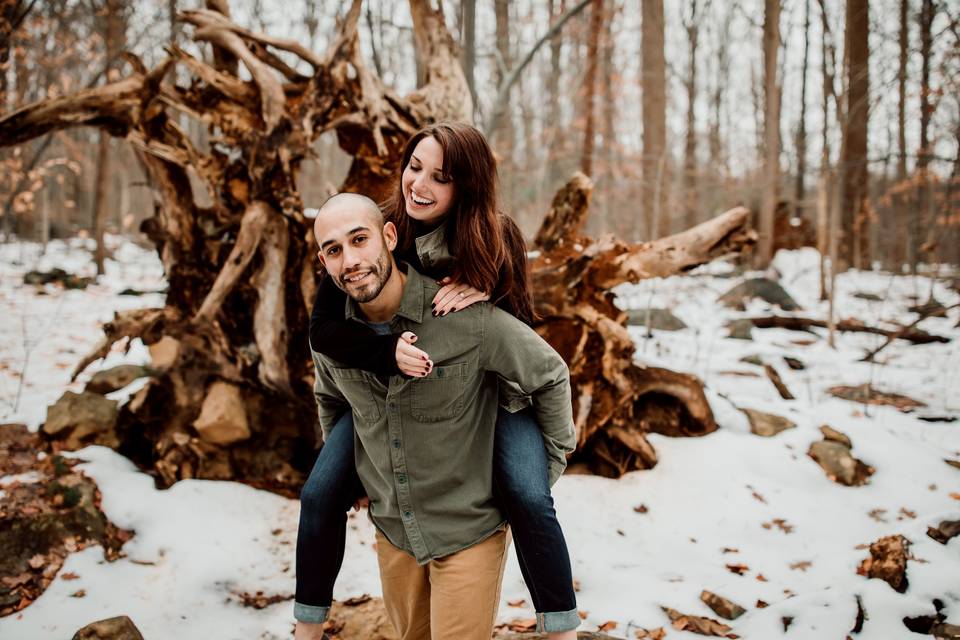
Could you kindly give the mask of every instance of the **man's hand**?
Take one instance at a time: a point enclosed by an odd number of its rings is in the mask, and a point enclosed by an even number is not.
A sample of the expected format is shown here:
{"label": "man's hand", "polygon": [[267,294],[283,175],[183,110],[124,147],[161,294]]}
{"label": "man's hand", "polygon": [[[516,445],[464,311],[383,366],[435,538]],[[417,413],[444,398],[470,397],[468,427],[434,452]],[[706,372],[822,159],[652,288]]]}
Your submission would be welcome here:
{"label": "man's hand", "polygon": [[432,369],[433,364],[427,353],[412,345],[417,340],[417,336],[413,333],[408,331],[402,334],[397,342],[395,355],[398,368],[403,374],[413,377],[425,377]]}
{"label": "man's hand", "polygon": [[434,315],[440,316],[463,309],[479,301],[486,301],[490,299],[490,294],[476,289],[466,284],[455,283],[447,276],[439,282],[442,286],[433,299]]}

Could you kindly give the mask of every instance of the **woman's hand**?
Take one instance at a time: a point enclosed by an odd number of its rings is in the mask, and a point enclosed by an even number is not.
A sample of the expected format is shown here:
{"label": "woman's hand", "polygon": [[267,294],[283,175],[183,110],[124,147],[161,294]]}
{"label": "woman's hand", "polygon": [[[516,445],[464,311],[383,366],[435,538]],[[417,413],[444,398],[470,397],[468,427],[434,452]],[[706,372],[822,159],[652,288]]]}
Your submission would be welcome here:
{"label": "woman's hand", "polygon": [[433,300],[433,316],[443,316],[450,312],[461,310],[479,301],[486,301],[490,299],[490,294],[476,289],[466,284],[455,283],[447,276],[438,283],[442,285]]}
{"label": "woman's hand", "polygon": [[408,331],[402,334],[398,340],[395,353],[398,368],[403,374],[413,377],[422,377],[427,375],[432,369],[433,364],[427,353],[412,345],[417,340],[417,336],[413,333]]}

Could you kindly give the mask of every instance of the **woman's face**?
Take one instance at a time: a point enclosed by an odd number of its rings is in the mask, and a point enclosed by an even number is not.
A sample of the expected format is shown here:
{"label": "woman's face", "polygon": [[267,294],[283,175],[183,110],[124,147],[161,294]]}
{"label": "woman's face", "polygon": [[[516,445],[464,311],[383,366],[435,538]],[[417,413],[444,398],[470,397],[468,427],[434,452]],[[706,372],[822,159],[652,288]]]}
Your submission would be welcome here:
{"label": "woman's face", "polygon": [[403,171],[401,179],[401,185],[407,213],[413,219],[426,223],[435,223],[440,221],[448,214],[454,199],[454,187],[451,177],[443,174],[443,149],[435,138],[427,135],[418,142],[407,165]]}

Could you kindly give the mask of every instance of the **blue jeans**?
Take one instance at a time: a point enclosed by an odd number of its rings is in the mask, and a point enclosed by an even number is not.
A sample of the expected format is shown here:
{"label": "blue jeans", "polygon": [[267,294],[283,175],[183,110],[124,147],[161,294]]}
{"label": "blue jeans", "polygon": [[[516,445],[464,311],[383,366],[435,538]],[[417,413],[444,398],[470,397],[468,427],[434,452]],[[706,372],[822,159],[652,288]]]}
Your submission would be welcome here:
{"label": "blue jeans", "polygon": [[[511,525],[520,567],[535,606],[539,631],[563,631],[575,629],[579,624],[567,546],[557,518],[548,482],[547,459],[540,430],[531,410],[511,414],[500,408],[498,412],[493,461],[494,492]],[[297,580],[294,613],[296,619],[305,622],[322,622],[327,618],[332,600],[333,585],[343,561],[347,512],[358,496],[365,495],[354,466],[354,438],[352,415],[348,413],[338,421],[324,445],[301,493],[301,511],[296,554]]]}

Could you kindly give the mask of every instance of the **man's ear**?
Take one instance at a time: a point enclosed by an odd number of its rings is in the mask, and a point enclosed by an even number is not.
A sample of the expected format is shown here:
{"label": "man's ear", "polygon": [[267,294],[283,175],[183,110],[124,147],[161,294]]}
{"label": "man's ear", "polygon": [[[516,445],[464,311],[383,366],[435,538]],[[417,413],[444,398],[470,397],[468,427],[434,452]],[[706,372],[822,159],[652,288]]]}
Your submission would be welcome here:
{"label": "man's ear", "polygon": [[383,231],[383,235],[387,247],[391,252],[396,248],[398,241],[398,233],[395,224],[389,221],[384,224]]}
{"label": "man's ear", "polygon": [[325,269],[325,259],[322,251],[318,251],[317,254],[321,267],[322,265]]}

